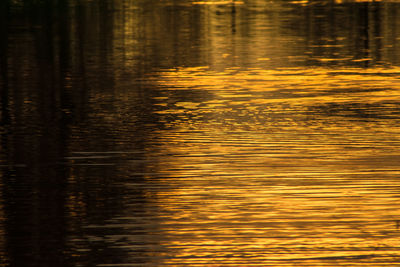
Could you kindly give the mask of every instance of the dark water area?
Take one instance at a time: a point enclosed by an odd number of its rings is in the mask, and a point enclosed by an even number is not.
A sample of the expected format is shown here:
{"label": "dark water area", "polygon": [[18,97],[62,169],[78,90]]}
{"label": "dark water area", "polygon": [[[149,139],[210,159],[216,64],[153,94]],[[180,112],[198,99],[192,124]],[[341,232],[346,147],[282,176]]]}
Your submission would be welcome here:
{"label": "dark water area", "polygon": [[396,1],[325,1],[247,0],[243,1],[123,0],[3,0],[0,6],[0,266],[295,266],[400,266],[400,25],[400,3]]}

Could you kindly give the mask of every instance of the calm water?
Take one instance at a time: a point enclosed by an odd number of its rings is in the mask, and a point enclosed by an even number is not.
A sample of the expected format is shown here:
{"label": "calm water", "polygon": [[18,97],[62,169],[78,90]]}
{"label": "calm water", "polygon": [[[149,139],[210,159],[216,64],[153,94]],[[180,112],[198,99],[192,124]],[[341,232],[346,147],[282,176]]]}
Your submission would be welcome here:
{"label": "calm water", "polygon": [[85,266],[108,267],[137,266],[400,266],[400,3],[396,1],[327,1],[246,0],[242,1],[140,0],[45,0],[39,1],[5,0],[0,6],[0,266]]}

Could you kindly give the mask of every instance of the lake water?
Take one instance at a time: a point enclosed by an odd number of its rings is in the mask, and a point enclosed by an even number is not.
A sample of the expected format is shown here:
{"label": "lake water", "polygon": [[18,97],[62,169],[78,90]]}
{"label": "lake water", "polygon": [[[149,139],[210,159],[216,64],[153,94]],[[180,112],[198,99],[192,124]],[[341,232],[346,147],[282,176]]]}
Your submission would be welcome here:
{"label": "lake water", "polygon": [[38,1],[6,0],[0,7],[0,266],[94,266],[98,267],[161,266],[400,266],[400,5],[399,1],[249,0],[238,1],[146,0],[46,0]]}

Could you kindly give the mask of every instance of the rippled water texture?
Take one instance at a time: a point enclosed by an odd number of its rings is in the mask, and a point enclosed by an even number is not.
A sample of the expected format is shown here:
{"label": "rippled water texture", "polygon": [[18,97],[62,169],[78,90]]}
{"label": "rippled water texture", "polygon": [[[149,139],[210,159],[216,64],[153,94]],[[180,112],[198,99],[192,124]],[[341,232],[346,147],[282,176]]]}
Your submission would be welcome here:
{"label": "rippled water texture", "polygon": [[397,25],[400,6],[398,1],[277,1],[256,0],[234,1],[112,1],[45,0],[39,1],[2,1],[0,5],[0,89],[0,266],[261,266],[398,266],[400,261],[400,30]]}

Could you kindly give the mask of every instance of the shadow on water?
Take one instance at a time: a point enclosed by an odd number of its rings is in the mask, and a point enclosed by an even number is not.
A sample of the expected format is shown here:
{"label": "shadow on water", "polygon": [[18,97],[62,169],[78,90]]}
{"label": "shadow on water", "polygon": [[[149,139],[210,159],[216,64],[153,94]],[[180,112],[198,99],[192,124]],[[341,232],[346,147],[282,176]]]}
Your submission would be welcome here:
{"label": "shadow on water", "polygon": [[64,13],[66,2],[60,1],[54,6],[48,2],[37,6],[31,2],[25,2],[29,7],[24,5],[15,9],[11,4],[3,1],[2,11],[9,10],[3,14],[8,26],[2,33],[3,43],[1,60],[2,78],[2,150],[1,172],[2,180],[2,210],[3,214],[2,227],[4,234],[2,249],[5,253],[3,261],[13,266],[51,266],[65,263],[62,256],[65,249],[67,228],[65,215],[66,177],[65,167],[58,165],[59,158],[65,153],[65,144],[68,133],[68,122],[61,111],[65,100],[61,93],[62,86],[60,76],[64,62],[55,62],[56,56],[54,46],[55,37],[52,31],[55,26],[51,17],[58,15],[60,20],[65,19]]}
{"label": "shadow on water", "polygon": [[[123,210],[123,188],[113,185],[119,172],[111,166],[99,171],[89,165],[72,167],[66,162],[71,150],[100,151],[114,150],[113,133],[106,129],[87,129],[86,121],[90,109],[89,105],[90,86],[99,86],[104,89],[104,94],[109,94],[113,87],[113,72],[107,68],[112,37],[112,1],[102,1],[91,6],[85,3],[71,5],[70,1],[29,1],[13,3],[2,1],[1,46],[1,160],[0,164],[2,189],[1,212],[0,266],[94,266],[98,263],[105,263],[123,257],[123,251],[115,252],[106,243],[89,241],[87,237],[90,232],[81,227],[86,223],[101,223]],[[88,145],[72,144],[71,137],[78,139],[85,138]],[[96,141],[84,136],[86,129],[90,135],[97,130]],[[139,191],[134,193],[141,199]],[[92,14],[92,8],[96,8],[96,12]],[[109,140],[101,140],[104,135]],[[97,32],[93,32],[97,28],[102,28]],[[97,18],[93,23],[93,15]]]}
{"label": "shadow on water", "polygon": [[[141,266],[177,265],[204,266],[209,264],[247,266],[264,264],[268,266],[302,264],[373,264],[380,261],[390,262],[398,259],[397,204],[390,204],[397,197],[398,121],[399,30],[395,20],[400,4],[388,1],[237,1],[124,1],[45,0],[41,1],[0,1],[0,84],[1,88],[0,161],[0,266],[116,266],[126,264]],[[375,211],[379,218],[371,217],[371,210]]]}

